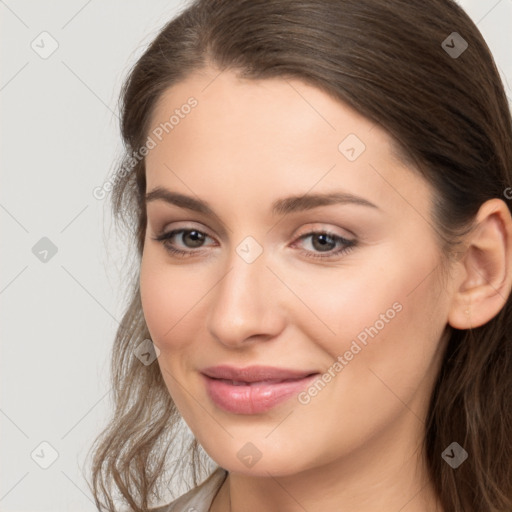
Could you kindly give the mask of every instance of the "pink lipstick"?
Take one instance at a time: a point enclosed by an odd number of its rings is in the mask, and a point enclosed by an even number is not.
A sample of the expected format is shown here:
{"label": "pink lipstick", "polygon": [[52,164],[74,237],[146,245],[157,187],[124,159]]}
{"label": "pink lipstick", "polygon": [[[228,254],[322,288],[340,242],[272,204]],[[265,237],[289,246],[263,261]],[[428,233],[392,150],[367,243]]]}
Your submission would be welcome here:
{"label": "pink lipstick", "polygon": [[292,397],[310,384],[319,374],[313,370],[306,371],[264,366],[254,366],[242,368],[237,368],[225,365],[204,368],[201,372],[205,381],[207,392],[209,396],[215,404],[226,411],[237,414],[255,414],[265,412]]}

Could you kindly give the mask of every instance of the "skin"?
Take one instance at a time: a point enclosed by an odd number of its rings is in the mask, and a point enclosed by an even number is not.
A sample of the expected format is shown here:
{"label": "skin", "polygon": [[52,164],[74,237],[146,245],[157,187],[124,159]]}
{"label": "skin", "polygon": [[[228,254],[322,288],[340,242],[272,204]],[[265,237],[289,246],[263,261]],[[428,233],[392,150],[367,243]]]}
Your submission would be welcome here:
{"label": "skin", "polygon": [[[422,176],[396,159],[390,137],[380,127],[318,89],[297,80],[239,80],[233,72],[207,69],[168,89],[160,99],[151,121],[152,130],[193,95],[199,104],[146,155],[147,193],[159,186],[209,202],[214,217],[156,200],[147,203],[148,222],[140,276],[143,310],[152,339],[161,352],[157,360],[169,392],[196,438],[215,462],[230,472],[215,498],[210,511],[334,511],[359,512],[381,511],[424,512],[435,510],[436,500],[428,479],[421,450],[427,408],[451,325],[462,329],[483,324],[500,311],[510,291],[512,222],[505,204],[497,199],[484,204],[477,219],[478,227],[466,239],[463,252],[446,271],[431,214],[433,191]],[[204,367],[227,363],[238,367],[258,364],[326,372],[366,327],[372,326],[397,302],[402,308],[308,404],[300,404],[295,396],[267,412],[254,415],[240,415],[222,411],[209,398],[199,372]],[[336,204],[284,215],[271,215],[270,204],[279,197],[343,190],[372,202],[376,208],[353,204]],[[324,259],[308,258],[305,254],[325,255],[315,236],[300,240],[302,234],[327,231],[358,242],[346,253]],[[174,237],[173,246],[194,253],[189,257],[173,256],[155,236],[177,228],[198,230],[207,235],[202,246],[181,233]],[[337,147],[348,134],[356,134],[367,148],[355,161],[349,161]],[[248,235],[254,238],[264,252],[249,264],[235,250]],[[257,463],[248,468],[236,454],[249,441],[263,454]],[[327,246],[331,254],[343,245]]]}

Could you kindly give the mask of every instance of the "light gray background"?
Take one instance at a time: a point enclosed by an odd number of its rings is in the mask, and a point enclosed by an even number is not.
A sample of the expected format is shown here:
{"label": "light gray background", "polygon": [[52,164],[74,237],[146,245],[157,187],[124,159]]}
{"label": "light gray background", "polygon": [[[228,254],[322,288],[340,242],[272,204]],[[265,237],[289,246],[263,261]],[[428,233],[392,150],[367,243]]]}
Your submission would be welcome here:
{"label": "light gray background", "polygon": [[[124,293],[129,271],[123,238],[116,239],[110,216],[108,198],[96,200],[91,191],[105,182],[121,149],[117,115],[117,100],[120,86],[129,68],[167,20],[185,5],[181,1],[89,0],[24,1],[0,1],[1,31],[1,73],[0,80],[2,185],[0,191],[0,218],[2,229],[2,262],[0,274],[0,299],[2,314],[0,433],[1,445],[0,510],[7,512],[36,511],[95,511],[94,504],[80,471],[92,440],[104,424],[110,401],[108,373],[110,347],[125,304]],[[466,0],[460,2],[477,23],[494,55],[512,101],[512,0]],[[42,263],[31,250],[42,237],[48,237],[57,248],[57,254]],[[59,46],[46,60],[32,49],[31,43],[41,52],[50,50],[53,38]],[[52,450],[41,443],[48,442],[59,455],[47,470],[37,465],[51,462]],[[52,36],[39,36],[44,30]]]}

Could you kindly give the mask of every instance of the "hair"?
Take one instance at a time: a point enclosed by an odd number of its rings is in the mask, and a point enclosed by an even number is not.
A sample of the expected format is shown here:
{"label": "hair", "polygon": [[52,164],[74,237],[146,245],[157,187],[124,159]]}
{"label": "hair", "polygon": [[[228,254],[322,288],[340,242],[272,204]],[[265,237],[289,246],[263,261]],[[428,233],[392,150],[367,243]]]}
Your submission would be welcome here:
{"label": "hair", "polygon": [[[116,220],[126,225],[137,247],[138,264],[143,251],[147,219],[145,205],[145,160],[132,158],[145,144],[156,104],[166,90],[199,70],[234,70],[243,79],[292,78],[314,86],[351,107],[386,130],[398,148],[402,160],[427,180],[434,190],[433,222],[441,241],[442,255],[449,253],[472,224],[480,206],[490,198],[501,198],[512,181],[512,120],[503,85],[489,49],[477,27],[459,5],[451,0],[198,0],[186,5],[158,34],[129,72],[120,96],[121,128],[125,152],[115,174],[111,200]],[[511,512],[512,503],[512,303],[510,295],[500,312],[484,325],[468,330],[449,329],[449,338],[431,398],[425,425],[424,452],[429,475],[442,507],[448,512],[468,511]],[[132,355],[136,346],[150,336],[143,316],[137,271],[133,279],[128,305],[115,338],[111,363],[114,411],[106,428],[95,441],[91,485],[98,509],[114,511],[114,491],[137,512],[149,511],[152,497],[160,494],[169,456],[179,436],[181,416],[169,394],[157,364],[146,366]],[[206,477],[200,446],[194,438],[172,467],[183,475],[188,468],[193,486]],[[468,459],[454,471],[441,457],[442,452],[455,440],[469,453]],[[457,58],[448,54],[441,44],[455,31],[468,42],[468,48]]]}

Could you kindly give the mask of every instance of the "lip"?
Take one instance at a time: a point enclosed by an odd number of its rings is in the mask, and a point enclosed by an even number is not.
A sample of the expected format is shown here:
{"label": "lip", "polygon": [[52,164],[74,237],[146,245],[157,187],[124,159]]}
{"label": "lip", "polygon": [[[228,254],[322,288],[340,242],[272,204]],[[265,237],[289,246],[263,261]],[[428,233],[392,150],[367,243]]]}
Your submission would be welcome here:
{"label": "lip", "polygon": [[237,414],[255,414],[265,412],[290,398],[306,387],[318,376],[319,372],[304,370],[299,370],[262,366],[254,366],[242,368],[237,368],[225,365],[206,368],[201,371],[208,395],[215,404],[226,411]]}

